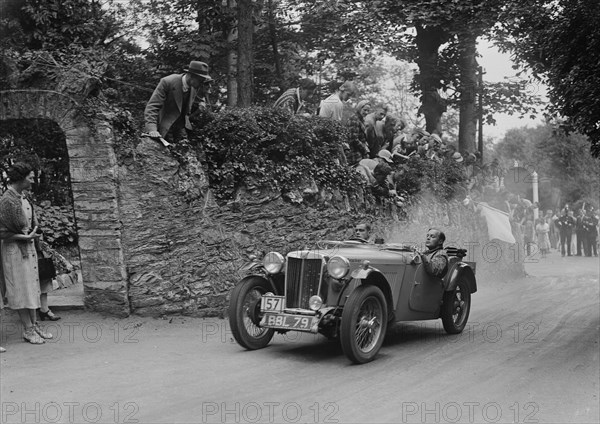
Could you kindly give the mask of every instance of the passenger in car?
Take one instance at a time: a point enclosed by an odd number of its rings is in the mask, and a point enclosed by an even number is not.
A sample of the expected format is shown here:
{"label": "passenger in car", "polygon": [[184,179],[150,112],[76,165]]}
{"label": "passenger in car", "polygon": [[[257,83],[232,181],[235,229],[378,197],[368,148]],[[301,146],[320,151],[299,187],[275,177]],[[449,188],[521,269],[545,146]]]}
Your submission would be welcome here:
{"label": "passenger in car", "polygon": [[425,271],[429,274],[436,277],[441,278],[445,275],[448,269],[448,257],[446,252],[444,251],[443,244],[445,240],[445,233],[436,228],[430,228],[427,233],[425,244],[427,250],[421,254]]}
{"label": "passenger in car", "polygon": [[374,243],[375,239],[375,236],[371,234],[371,228],[370,224],[366,223],[358,223],[355,227],[353,238],[356,239],[363,240],[369,243]]}

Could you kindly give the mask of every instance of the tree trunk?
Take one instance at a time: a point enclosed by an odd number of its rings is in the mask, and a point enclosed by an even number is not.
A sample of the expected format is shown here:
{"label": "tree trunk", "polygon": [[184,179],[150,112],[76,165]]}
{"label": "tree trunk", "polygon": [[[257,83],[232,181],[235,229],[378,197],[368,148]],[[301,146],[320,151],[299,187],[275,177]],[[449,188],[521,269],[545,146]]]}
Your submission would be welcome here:
{"label": "tree trunk", "polygon": [[419,112],[424,114],[426,121],[426,130],[431,133],[441,133],[441,118],[446,109],[445,100],[441,98],[438,91],[441,87],[440,73],[438,70],[438,51],[440,46],[448,40],[448,35],[444,29],[440,27],[425,27],[418,25],[416,27],[417,31],[416,42],[418,50],[418,55],[417,62],[420,72],[418,79],[419,84],[422,94]]}
{"label": "tree trunk", "polygon": [[268,0],[268,25],[275,67],[275,72],[278,86],[283,93],[284,89],[284,79],[282,70],[281,59],[278,49],[278,43],[277,30],[275,16],[275,6],[272,0]]}
{"label": "tree trunk", "polygon": [[459,108],[460,113],[459,118],[459,124],[458,147],[459,151],[464,151],[473,152],[477,150],[476,145],[477,115],[477,74],[476,45],[477,35],[467,33],[459,34],[459,73],[460,85],[459,89],[460,93]]}
{"label": "tree trunk", "polygon": [[[236,42],[238,38],[238,29],[235,22],[232,22],[227,30],[227,50],[228,48],[227,57],[227,105],[230,107],[234,107],[238,105],[238,82],[237,78],[238,64],[238,59],[236,46]],[[227,0],[227,7],[232,10],[236,8],[236,0]]]}
{"label": "tree trunk", "polygon": [[238,0],[238,56],[237,60],[238,106],[243,107],[248,107],[252,105],[253,101],[253,35],[254,31],[253,18],[253,0]]}

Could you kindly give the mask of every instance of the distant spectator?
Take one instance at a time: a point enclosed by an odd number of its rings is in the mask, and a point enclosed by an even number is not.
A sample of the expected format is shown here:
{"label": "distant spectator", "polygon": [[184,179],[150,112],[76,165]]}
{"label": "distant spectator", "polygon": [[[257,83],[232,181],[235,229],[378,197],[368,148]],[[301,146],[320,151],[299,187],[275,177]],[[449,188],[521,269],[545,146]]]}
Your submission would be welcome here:
{"label": "distant spectator", "polygon": [[306,107],[305,101],[312,97],[317,85],[312,79],[301,79],[297,88],[291,88],[286,91],[278,98],[274,104],[274,108],[280,108],[289,111],[291,115],[306,114],[310,114],[310,111]]}
{"label": "distant spectator", "polygon": [[356,94],[357,90],[355,84],[350,81],[346,81],[331,95],[321,102],[319,112],[319,116],[337,121],[343,121],[344,105],[348,99]]}
{"label": "distant spectator", "polygon": [[585,212],[583,208],[578,210],[576,221],[575,233],[576,237],[576,256],[582,256],[582,252],[584,249],[584,244],[585,236],[586,232],[584,228],[584,224]]}
{"label": "distant spectator", "polygon": [[370,152],[370,157],[375,158],[380,150],[383,148],[383,134],[378,134],[377,127],[377,123],[385,118],[386,114],[384,105],[379,105],[374,108],[373,112],[368,115],[365,119],[365,123],[367,140]]}
{"label": "distant spectator", "polygon": [[459,152],[454,152],[452,156],[452,160],[453,160],[457,163],[463,163],[463,159],[464,160],[462,156]]}
{"label": "distant spectator", "polygon": [[[570,211],[566,208],[564,208],[561,215],[556,222],[556,225],[559,230],[560,236],[561,254],[564,258],[565,252],[569,256],[571,256],[571,242],[573,229],[575,228],[576,223],[573,217],[568,215]],[[566,252],[565,251],[566,246]]]}
{"label": "distant spectator", "polygon": [[205,106],[205,98],[208,93],[212,79],[208,73],[208,64],[198,61],[192,61],[182,74],[173,74],[161,79],[147,104],[144,112],[145,130],[151,138],[167,138],[167,133],[170,139],[187,139],[187,131],[192,129],[189,119],[195,99],[199,99],[199,107]]}
{"label": "distant spectator", "polygon": [[536,232],[535,227],[533,220],[533,216],[531,214],[527,214],[523,227],[524,243],[527,257],[530,257],[532,253],[532,248],[535,240],[535,236]]}
{"label": "distant spectator", "polygon": [[370,104],[366,99],[357,104],[355,114],[348,120],[349,134],[349,148],[346,154],[348,164],[354,166],[358,164],[360,160],[368,157],[369,151],[366,135],[364,119],[370,112]]}
{"label": "distant spectator", "polygon": [[394,147],[394,142],[398,137],[403,138],[404,134],[403,135],[402,131],[406,126],[405,121],[398,117],[393,115],[387,115],[384,121],[383,134],[383,148],[392,151]]}
{"label": "distant spectator", "polygon": [[377,166],[383,163],[392,164],[393,162],[392,156],[390,152],[384,149],[378,152],[376,159],[367,158],[360,160],[358,166],[356,167],[357,171],[361,173],[365,178],[368,184],[369,185],[373,185],[376,183],[376,179],[374,173]]}
{"label": "distant spectator", "polygon": [[590,207],[587,211],[586,215],[583,222],[585,237],[584,251],[586,256],[598,256],[597,246],[598,226],[598,218],[595,216],[593,207]]}
{"label": "distant spectator", "polygon": [[540,217],[537,224],[535,229],[537,238],[537,244],[543,258],[545,258],[550,249],[549,232],[550,230],[549,225],[546,221],[544,217]]}

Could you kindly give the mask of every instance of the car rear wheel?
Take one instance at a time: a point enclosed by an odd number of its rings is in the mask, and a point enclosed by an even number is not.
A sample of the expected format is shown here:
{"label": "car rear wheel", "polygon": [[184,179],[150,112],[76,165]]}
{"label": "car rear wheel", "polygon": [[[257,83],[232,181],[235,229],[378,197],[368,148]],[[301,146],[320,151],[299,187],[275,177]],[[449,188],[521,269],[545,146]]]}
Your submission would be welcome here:
{"label": "car rear wheel", "polygon": [[358,286],[352,293],[344,306],[341,325],[340,338],[343,352],[353,363],[365,363],[373,360],[380,349],[384,339],[387,326],[387,305],[383,294],[377,286]]}
{"label": "car rear wheel", "polygon": [[466,325],[470,313],[471,295],[468,285],[464,278],[460,278],[454,290],[446,292],[444,294],[443,302],[441,310],[441,317],[445,331],[450,334],[456,334],[461,333]]}
{"label": "car rear wheel", "polygon": [[245,348],[251,350],[261,349],[268,345],[274,334],[274,330],[261,327],[259,325],[260,300],[262,295],[270,291],[270,287],[267,282],[259,278],[250,278],[237,285],[232,291],[229,309],[229,321],[232,333],[236,341]]}

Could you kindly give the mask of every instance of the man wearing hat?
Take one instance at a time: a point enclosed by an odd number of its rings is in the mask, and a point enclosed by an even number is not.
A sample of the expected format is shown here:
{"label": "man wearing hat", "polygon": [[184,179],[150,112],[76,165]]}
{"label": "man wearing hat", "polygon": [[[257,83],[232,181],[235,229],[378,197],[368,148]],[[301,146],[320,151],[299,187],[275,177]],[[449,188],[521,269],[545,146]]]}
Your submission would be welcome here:
{"label": "man wearing hat", "polygon": [[186,130],[192,130],[189,118],[194,101],[198,96],[201,104],[205,104],[205,97],[208,93],[209,85],[212,80],[208,73],[208,67],[206,63],[198,61],[191,61],[189,67],[185,69],[183,74],[173,74],[161,79],[146,106],[144,114],[145,124],[145,130],[151,138],[165,137],[170,132],[176,139],[187,138]]}
{"label": "man wearing hat", "polygon": [[[376,159],[367,158],[360,160],[356,168],[356,170],[364,176],[367,181],[368,185],[374,185],[378,184],[378,176],[385,174],[385,180],[392,172],[392,167],[388,164],[393,164],[393,156],[388,150],[383,149],[378,152]],[[379,165],[377,176],[375,171]],[[386,163],[387,167],[381,165]],[[392,180],[391,176],[388,180]]]}

